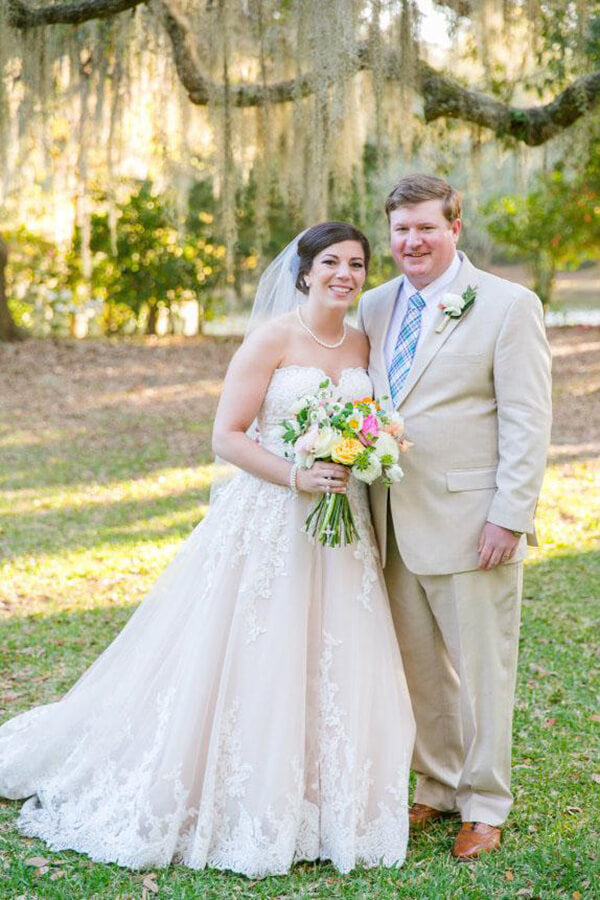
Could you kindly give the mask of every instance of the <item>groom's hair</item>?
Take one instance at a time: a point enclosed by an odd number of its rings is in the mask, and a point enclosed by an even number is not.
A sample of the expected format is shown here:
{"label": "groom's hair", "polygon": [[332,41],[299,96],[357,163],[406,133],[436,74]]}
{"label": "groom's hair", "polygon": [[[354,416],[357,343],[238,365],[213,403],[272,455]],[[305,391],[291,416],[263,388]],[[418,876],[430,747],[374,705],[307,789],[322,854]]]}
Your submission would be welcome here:
{"label": "groom's hair", "polygon": [[296,281],[296,288],[307,295],[308,289],[303,277],[311,270],[314,257],[335,243],[351,240],[360,243],[364,253],[365,270],[368,271],[370,256],[370,244],[364,233],[351,224],[337,221],[331,221],[318,224],[308,229],[299,240],[297,251],[299,258],[299,264]]}
{"label": "groom's hair", "polygon": [[461,195],[445,180],[436,176],[417,173],[403,178],[392,190],[386,200],[385,209],[389,221],[391,211],[404,206],[411,206],[434,199],[441,199],[444,215],[450,223],[461,217]]}

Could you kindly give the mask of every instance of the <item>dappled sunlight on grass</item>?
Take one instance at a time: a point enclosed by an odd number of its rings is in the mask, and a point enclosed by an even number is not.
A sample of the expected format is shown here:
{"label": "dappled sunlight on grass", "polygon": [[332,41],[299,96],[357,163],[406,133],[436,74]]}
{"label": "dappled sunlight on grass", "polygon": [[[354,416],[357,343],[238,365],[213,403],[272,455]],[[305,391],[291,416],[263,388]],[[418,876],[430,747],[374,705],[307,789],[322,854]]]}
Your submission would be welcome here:
{"label": "dappled sunlight on grass", "polygon": [[548,465],[537,511],[537,527],[540,544],[539,559],[545,559],[558,554],[569,548],[588,549],[599,549],[600,531],[600,460],[586,460],[557,465]]}
{"label": "dappled sunlight on grass", "polygon": [[14,448],[20,451],[26,447],[42,445],[47,445],[53,441],[59,441],[61,437],[61,431],[58,429],[38,429],[34,432],[14,426],[11,428],[0,428],[0,448]]}
{"label": "dappled sunlight on grass", "polygon": [[220,395],[221,387],[221,381],[204,379],[194,384],[180,383],[153,387],[135,386],[122,390],[115,390],[108,392],[99,392],[85,402],[86,410],[101,409],[108,406],[116,405],[126,409],[129,404],[138,407],[148,405],[154,405],[158,402],[169,404],[175,400],[183,400],[188,403],[207,396],[216,398]]}
{"label": "dappled sunlight on grass", "polygon": [[[563,344],[559,344],[553,347],[552,354],[553,358],[558,358],[571,357],[583,354],[600,352],[600,341],[595,340],[593,341],[583,341],[577,344],[569,343]],[[597,293],[600,295],[600,285]]]}
{"label": "dappled sunlight on grass", "polygon": [[[0,594],[0,610],[3,617],[47,615],[84,609],[96,609],[117,605],[137,603],[176,553],[182,542],[181,526],[167,537],[156,534],[143,540],[127,534],[118,546],[113,542],[97,542],[92,549],[74,549],[61,552],[20,557],[10,564],[6,563],[0,571],[2,590]],[[186,523],[185,532],[189,532],[195,523]]]}
{"label": "dappled sunlight on grass", "polygon": [[0,515],[14,516],[30,513],[38,514],[44,510],[71,510],[110,505],[127,501],[148,501],[152,499],[170,497],[192,489],[196,491],[208,491],[214,477],[215,467],[213,463],[192,468],[169,468],[158,470],[150,475],[143,475],[125,480],[117,480],[103,484],[93,483],[71,487],[66,491],[62,485],[48,485],[31,489],[22,489],[15,491],[3,491],[0,501]]}

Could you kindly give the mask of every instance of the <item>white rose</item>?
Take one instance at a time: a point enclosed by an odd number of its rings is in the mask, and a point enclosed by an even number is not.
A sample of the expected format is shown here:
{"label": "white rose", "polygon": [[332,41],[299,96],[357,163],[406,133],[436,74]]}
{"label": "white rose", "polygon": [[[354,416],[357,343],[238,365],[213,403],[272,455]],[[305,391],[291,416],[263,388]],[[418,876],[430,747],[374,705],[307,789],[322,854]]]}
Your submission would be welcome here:
{"label": "white rose", "polygon": [[459,316],[462,312],[464,304],[464,301],[461,295],[450,293],[445,293],[441,299],[440,304],[443,308],[444,313],[453,317]]}
{"label": "white rose", "polygon": [[309,396],[305,396],[296,400],[290,407],[290,412],[296,416],[303,408],[309,404],[310,398]]}
{"label": "white rose", "polygon": [[388,481],[392,483],[396,483],[401,481],[404,476],[403,469],[399,465],[395,464],[386,468],[384,474]]}
{"label": "white rose", "polygon": [[362,481],[368,484],[372,484],[382,473],[382,467],[380,461],[375,453],[369,453],[369,463],[367,468],[359,469],[356,465],[352,467],[352,474],[360,481]]}
{"label": "white rose", "polygon": [[296,450],[294,460],[296,464],[301,468],[307,469],[312,467],[313,463],[314,465],[315,458],[314,454],[301,450]]}
{"label": "white rose", "polygon": [[339,437],[339,433],[335,429],[328,425],[325,425],[319,429],[319,433],[313,445],[313,453],[316,458],[324,458],[330,455],[331,449],[333,445]]}
{"label": "white rose", "polygon": [[387,456],[391,457],[393,463],[397,463],[399,456],[399,448],[396,439],[386,432],[380,432],[380,433],[373,449],[376,456],[381,460],[382,457]]}

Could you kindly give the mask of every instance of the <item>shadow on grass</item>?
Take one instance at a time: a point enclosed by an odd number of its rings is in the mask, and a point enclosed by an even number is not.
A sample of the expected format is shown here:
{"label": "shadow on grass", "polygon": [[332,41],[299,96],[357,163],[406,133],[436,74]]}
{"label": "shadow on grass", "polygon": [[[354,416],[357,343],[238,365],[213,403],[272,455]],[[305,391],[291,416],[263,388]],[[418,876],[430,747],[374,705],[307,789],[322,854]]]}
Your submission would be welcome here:
{"label": "shadow on grass", "polygon": [[38,488],[63,486],[68,487],[87,486],[95,482],[102,484],[121,479],[131,481],[145,477],[162,468],[194,467],[211,463],[214,458],[208,446],[211,428],[207,425],[203,436],[199,434],[197,450],[169,448],[158,436],[145,433],[141,436],[130,435],[125,432],[115,433],[101,450],[94,446],[89,433],[57,438],[48,438],[37,444],[17,443],[0,451],[0,486],[5,490],[32,490]]}
{"label": "shadow on grass", "polygon": [[[163,541],[172,537],[186,537],[204,516],[200,506],[208,502],[210,488],[185,488],[161,497],[144,500],[120,500],[83,503],[58,509],[36,510],[26,513],[0,515],[0,546],[4,560],[13,559],[26,554],[53,554],[69,549],[87,549],[131,544],[135,542]],[[159,519],[166,515],[174,520],[171,524],[152,523],[152,519]]]}

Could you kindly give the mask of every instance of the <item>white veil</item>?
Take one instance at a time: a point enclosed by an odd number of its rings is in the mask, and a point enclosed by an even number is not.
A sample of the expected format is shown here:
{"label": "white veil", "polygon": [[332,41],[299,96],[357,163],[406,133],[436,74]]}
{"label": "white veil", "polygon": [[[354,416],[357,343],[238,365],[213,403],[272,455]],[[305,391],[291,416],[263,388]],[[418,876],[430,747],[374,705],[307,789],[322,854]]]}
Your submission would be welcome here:
{"label": "white veil", "polygon": [[305,295],[295,287],[298,274],[300,261],[298,253],[298,244],[307,229],[305,229],[292,240],[284,249],[267,267],[260,278],[246,331],[246,337],[258,326],[267,321],[290,312],[306,300]]}
{"label": "white veil", "polygon": [[[298,253],[298,242],[308,229],[304,229],[275,258],[267,267],[261,275],[246,330],[244,340],[259,325],[292,311],[305,301],[306,297],[296,286],[300,260]],[[210,503],[214,502],[220,491],[238,471],[235,466],[215,455],[214,464],[214,474],[210,494]],[[248,437],[255,438],[258,432],[256,420],[247,431]]]}

